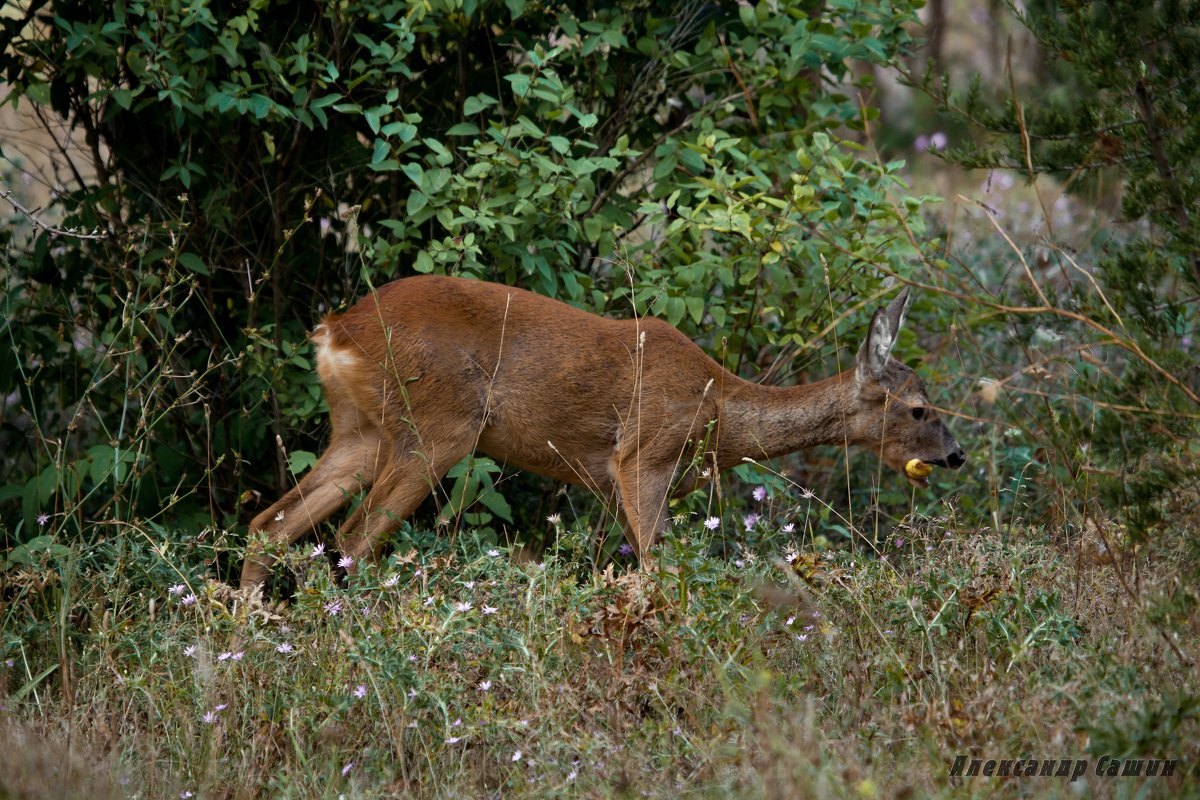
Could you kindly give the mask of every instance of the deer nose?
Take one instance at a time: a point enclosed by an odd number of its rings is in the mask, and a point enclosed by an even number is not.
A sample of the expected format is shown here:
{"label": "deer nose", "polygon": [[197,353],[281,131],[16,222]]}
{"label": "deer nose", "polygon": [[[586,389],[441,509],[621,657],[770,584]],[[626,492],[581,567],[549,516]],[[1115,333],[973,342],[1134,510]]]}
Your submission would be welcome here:
{"label": "deer nose", "polygon": [[947,463],[950,468],[957,469],[961,467],[966,462],[966,456],[961,447],[955,452],[950,454],[947,458]]}

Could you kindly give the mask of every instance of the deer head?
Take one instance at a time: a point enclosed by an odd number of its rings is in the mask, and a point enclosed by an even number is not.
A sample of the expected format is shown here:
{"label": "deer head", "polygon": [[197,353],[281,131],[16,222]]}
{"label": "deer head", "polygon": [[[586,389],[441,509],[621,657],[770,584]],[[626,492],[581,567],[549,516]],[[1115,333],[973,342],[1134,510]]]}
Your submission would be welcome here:
{"label": "deer head", "polygon": [[965,454],[931,405],[925,387],[915,371],[892,357],[891,353],[908,308],[909,292],[907,286],[887,307],[878,309],[873,316],[866,337],[856,357],[852,410],[846,424],[849,442],[877,452],[887,465],[905,475],[913,485],[925,486],[930,464],[956,469],[965,463]]}

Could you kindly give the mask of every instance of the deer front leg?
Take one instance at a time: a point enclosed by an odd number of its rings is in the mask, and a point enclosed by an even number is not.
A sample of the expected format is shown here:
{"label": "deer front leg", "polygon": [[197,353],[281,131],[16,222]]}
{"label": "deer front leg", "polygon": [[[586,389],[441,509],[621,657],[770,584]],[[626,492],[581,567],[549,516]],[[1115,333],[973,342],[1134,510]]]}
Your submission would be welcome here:
{"label": "deer front leg", "polygon": [[649,565],[649,550],[657,543],[668,523],[667,512],[668,496],[673,479],[675,464],[650,466],[642,459],[635,457],[618,468],[616,478],[626,525],[622,526],[629,543],[634,550],[642,566]]}

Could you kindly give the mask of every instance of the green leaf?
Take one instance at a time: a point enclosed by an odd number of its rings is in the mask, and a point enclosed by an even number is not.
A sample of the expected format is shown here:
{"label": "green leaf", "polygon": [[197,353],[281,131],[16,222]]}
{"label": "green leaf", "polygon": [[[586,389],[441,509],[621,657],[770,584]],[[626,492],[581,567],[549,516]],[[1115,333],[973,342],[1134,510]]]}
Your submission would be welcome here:
{"label": "green leaf", "polygon": [[607,226],[605,221],[598,215],[593,215],[584,220],[584,232],[586,237],[589,242],[597,242]]}
{"label": "green leaf", "polygon": [[739,4],[739,14],[741,22],[748,28],[752,30],[757,27],[757,18],[753,4],[749,3]]}
{"label": "green leaf", "polygon": [[58,663],[54,663],[44,669],[23,686],[11,695],[11,702],[15,703],[19,703],[30,693],[34,690],[51,674],[58,669],[60,665]]}
{"label": "green leaf", "polygon": [[708,308],[708,313],[712,316],[715,326],[719,329],[724,327],[726,322],[726,310],[724,306],[717,304],[711,304]]}
{"label": "green leaf", "polygon": [[94,486],[101,486],[106,480],[111,472],[116,452],[112,446],[97,445],[87,449],[89,465],[88,474]]}
{"label": "green leaf", "polygon": [[466,98],[464,102],[463,109],[464,116],[472,116],[497,103],[497,99],[483,93]]}
{"label": "green leaf", "polygon": [[187,269],[201,275],[208,276],[212,274],[210,270],[199,255],[189,251],[180,253],[177,259],[178,263]]}
{"label": "green leaf", "polygon": [[406,204],[406,213],[410,216],[414,216],[428,205],[429,197],[422,191],[418,190],[409,193]]}
{"label": "green leaf", "polygon": [[402,144],[413,140],[416,136],[418,132],[418,128],[413,124],[406,122],[397,121],[383,125],[379,132],[384,136],[389,137],[398,137]]}
{"label": "green leaf", "polygon": [[299,450],[293,450],[288,453],[288,469],[292,475],[298,476],[310,469],[317,463],[318,459],[317,455],[309,451]]}
{"label": "green leaf", "polygon": [[373,134],[378,134],[380,131],[381,119],[383,115],[391,113],[392,109],[391,105],[380,105],[364,111],[364,117]]}
{"label": "green leaf", "polygon": [[522,98],[526,96],[529,92],[531,83],[529,76],[521,73],[513,73],[515,74],[506,75],[505,79],[511,84],[513,92],[517,97]]}
{"label": "green leaf", "polygon": [[372,167],[384,161],[390,153],[391,147],[389,143],[383,139],[376,139],[371,162]]}
{"label": "green leaf", "polygon": [[414,162],[410,162],[403,165],[402,170],[406,176],[418,186],[422,186],[425,180],[424,173],[424,168],[420,163]]}
{"label": "green leaf", "polygon": [[683,298],[672,296],[666,299],[666,319],[672,325],[677,327],[682,321],[686,312],[686,308]]}
{"label": "green leaf", "polygon": [[73,552],[71,548],[58,543],[49,535],[40,535],[14,548],[9,554],[5,562],[6,568],[16,565],[31,566],[42,560],[43,556],[51,558],[62,558],[68,556]]}
{"label": "green leaf", "polygon": [[522,115],[518,120],[518,126],[530,135],[538,139],[545,138],[546,134],[542,129],[526,116]]}
{"label": "green leaf", "polygon": [[26,88],[24,94],[36,104],[43,105],[50,105],[50,84],[43,82],[31,82]]}
{"label": "green leaf", "polygon": [[479,502],[490,510],[500,518],[510,523],[513,523],[511,506],[503,495],[493,489],[484,494],[479,498]]}

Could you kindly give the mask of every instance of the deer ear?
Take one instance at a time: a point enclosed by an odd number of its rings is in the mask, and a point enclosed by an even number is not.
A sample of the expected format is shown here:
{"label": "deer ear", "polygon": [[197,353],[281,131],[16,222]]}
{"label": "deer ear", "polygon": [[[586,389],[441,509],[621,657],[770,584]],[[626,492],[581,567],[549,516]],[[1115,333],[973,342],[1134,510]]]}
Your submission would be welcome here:
{"label": "deer ear", "polygon": [[893,338],[897,335],[904,322],[911,299],[910,296],[909,287],[905,286],[899,294],[893,300],[888,306],[885,313],[891,327]]}
{"label": "deer ear", "polygon": [[856,358],[856,373],[859,381],[871,380],[878,381],[882,378],[897,336],[906,314],[909,301],[909,290],[906,286],[901,292],[886,308],[877,309],[872,318],[867,335]]}

